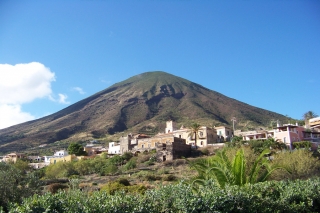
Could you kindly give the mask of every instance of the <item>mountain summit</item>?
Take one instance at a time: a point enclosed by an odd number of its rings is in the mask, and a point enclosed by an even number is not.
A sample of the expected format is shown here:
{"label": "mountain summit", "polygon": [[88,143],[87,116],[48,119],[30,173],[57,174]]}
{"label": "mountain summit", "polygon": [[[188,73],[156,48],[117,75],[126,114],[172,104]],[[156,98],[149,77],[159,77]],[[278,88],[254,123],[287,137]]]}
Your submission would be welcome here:
{"label": "mountain summit", "polygon": [[3,152],[24,150],[36,145],[53,142],[66,139],[71,137],[75,138],[79,138],[90,135],[98,136],[110,135],[125,131],[140,132],[154,134],[159,131],[163,131],[165,122],[170,119],[182,125],[187,126],[196,121],[203,125],[230,125],[232,117],[236,117],[239,125],[246,126],[249,122],[253,125],[264,126],[268,125],[271,119],[285,120],[284,116],[273,112],[258,108],[225,96],[217,92],[208,89],[200,85],[179,77],[160,71],[142,73],[123,81],[115,84],[106,89],[95,94],[51,115],[42,118],[37,120],[31,121],[0,130],[0,151]]}

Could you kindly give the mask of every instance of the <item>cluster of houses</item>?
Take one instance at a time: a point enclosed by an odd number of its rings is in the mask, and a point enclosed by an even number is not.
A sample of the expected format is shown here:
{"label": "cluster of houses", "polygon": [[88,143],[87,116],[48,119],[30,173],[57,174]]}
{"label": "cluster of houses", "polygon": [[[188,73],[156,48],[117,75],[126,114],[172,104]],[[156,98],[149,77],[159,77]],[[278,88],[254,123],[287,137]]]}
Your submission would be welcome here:
{"label": "cluster of houses", "polygon": [[[157,154],[157,161],[163,161],[176,159],[182,157],[186,157],[190,156],[192,149],[214,145],[222,146],[224,144],[222,142],[228,141],[232,138],[233,132],[229,127],[223,126],[211,128],[205,126],[201,126],[198,132],[197,141],[194,135],[190,134],[190,129],[182,126],[178,129],[173,121],[167,121],[165,131],[164,133],[160,133],[152,137],[148,136],[144,134],[139,134],[135,135],[131,134],[124,136],[120,138],[118,143],[114,142],[109,143],[108,154],[122,154],[126,152],[140,153],[155,150]],[[90,153],[90,150],[85,150],[89,153]]]}
{"label": "cluster of houses", "polygon": [[247,141],[250,140],[264,139],[273,138],[278,141],[286,144],[289,149],[293,149],[293,143],[301,141],[310,141],[312,145],[311,149],[317,149],[320,142],[320,117],[309,119],[309,123],[305,126],[300,126],[296,123],[297,124],[286,124],[282,125],[278,122],[275,128],[271,130],[260,130],[243,132],[240,130],[235,131],[235,136],[241,136],[243,140]]}
{"label": "cluster of houses", "polygon": [[42,168],[49,165],[49,164],[53,164],[60,161],[66,162],[76,159],[74,158],[81,159],[81,157],[78,157],[74,155],[70,155],[69,156],[68,151],[65,150],[55,151],[54,155],[50,156],[26,156],[25,154],[21,153],[11,153],[1,157],[0,161],[5,162],[11,162],[15,163],[18,159],[25,159],[29,161],[29,165],[36,169]]}
{"label": "cluster of houses", "polygon": [[34,168],[41,168],[50,164],[54,164],[60,161],[67,162],[95,156],[104,153],[111,155],[121,155],[127,152],[137,153],[148,152],[152,150],[156,151],[157,161],[173,160],[182,157],[186,157],[190,156],[192,149],[196,149],[201,147],[214,146],[219,147],[225,144],[222,142],[230,141],[234,135],[239,136],[244,140],[265,139],[272,138],[284,143],[291,149],[293,142],[304,141],[308,141],[312,142],[312,148],[317,149],[320,142],[320,117],[309,120],[308,126],[302,126],[290,124],[280,125],[279,121],[276,127],[271,130],[264,130],[248,131],[244,132],[240,130],[234,131],[230,128],[225,126],[212,127],[201,126],[197,133],[197,139],[194,134],[190,134],[190,129],[183,126],[176,128],[176,124],[172,121],[167,121],[165,131],[152,137],[144,134],[128,135],[120,137],[119,142],[110,142],[109,147],[97,146],[93,141],[85,146],[84,149],[88,154],[88,156],[81,156],[69,155],[67,151],[63,150],[55,152],[53,156],[27,156],[17,153],[12,153],[2,157],[1,161],[15,161],[20,158],[28,158]]}

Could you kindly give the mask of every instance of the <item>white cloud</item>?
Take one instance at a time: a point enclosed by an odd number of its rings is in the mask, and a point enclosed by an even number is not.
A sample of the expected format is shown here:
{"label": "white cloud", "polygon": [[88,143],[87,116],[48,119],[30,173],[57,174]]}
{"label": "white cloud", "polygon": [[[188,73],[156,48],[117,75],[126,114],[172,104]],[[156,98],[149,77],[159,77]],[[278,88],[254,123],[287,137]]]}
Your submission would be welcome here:
{"label": "white cloud", "polygon": [[68,104],[71,103],[65,100],[69,97],[66,95],[62,94],[58,94],[59,96],[58,102],[64,104]]}
{"label": "white cloud", "polygon": [[0,104],[0,129],[4,128],[20,123],[31,120],[35,119],[35,117],[30,114],[26,112],[22,112],[21,110],[21,106],[19,105]]}
{"label": "white cloud", "polygon": [[[27,112],[23,112],[21,106],[22,104],[29,103],[37,99],[46,97],[50,99],[52,98],[51,82],[55,81],[55,73],[51,72],[50,69],[46,67],[42,64],[37,62],[33,62],[26,64],[18,64],[14,65],[6,64],[0,64],[0,128],[4,128],[7,127],[30,120],[35,119],[34,116]],[[60,96],[58,101],[62,103],[67,103],[66,100],[67,96],[65,95]]]}
{"label": "white cloud", "polygon": [[57,102],[63,104],[70,104],[70,102],[66,100],[68,97],[67,95],[63,94],[58,94],[58,97],[56,98],[53,97],[53,95],[50,95],[48,96],[49,100],[54,101],[52,102]]}
{"label": "white cloud", "polygon": [[51,82],[55,80],[55,74],[42,64],[37,62],[31,62],[33,63],[25,64],[10,65],[8,64],[0,64],[0,104],[21,104],[31,102],[38,98],[48,97],[52,93],[51,86]]}
{"label": "white cloud", "polygon": [[100,79],[100,80],[102,83],[111,84],[111,81],[109,80]]}
{"label": "white cloud", "polygon": [[73,87],[72,90],[79,92],[81,94],[85,94],[85,93],[82,88],[78,87]]}

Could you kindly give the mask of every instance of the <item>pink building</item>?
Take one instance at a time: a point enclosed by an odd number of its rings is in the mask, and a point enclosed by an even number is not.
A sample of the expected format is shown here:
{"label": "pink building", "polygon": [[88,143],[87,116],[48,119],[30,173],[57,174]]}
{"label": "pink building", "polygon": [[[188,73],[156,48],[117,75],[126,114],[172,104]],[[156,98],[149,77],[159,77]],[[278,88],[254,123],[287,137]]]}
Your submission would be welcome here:
{"label": "pink building", "polygon": [[296,125],[288,124],[287,124],[283,126],[277,126],[275,130],[269,131],[269,132],[275,140],[279,140],[286,144],[291,150],[292,148],[292,143],[295,142],[302,141],[304,137],[303,136],[304,127]]}

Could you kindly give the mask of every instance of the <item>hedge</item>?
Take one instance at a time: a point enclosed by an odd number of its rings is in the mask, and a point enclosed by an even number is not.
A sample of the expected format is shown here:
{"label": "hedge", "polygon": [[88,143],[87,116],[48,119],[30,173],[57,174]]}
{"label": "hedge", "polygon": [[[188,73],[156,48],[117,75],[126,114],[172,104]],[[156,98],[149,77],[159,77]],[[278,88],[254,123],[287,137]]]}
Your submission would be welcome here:
{"label": "hedge", "polygon": [[143,194],[127,194],[123,191],[110,195],[105,192],[95,192],[89,194],[76,190],[72,190],[67,192],[61,191],[55,194],[48,193],[43,195],[37,195],[24,199],[22,204],[13,204],[9,205],[9,212],[14,213],[45,212],[100,213],[117,212],[121,213],[126,212],[144,213],[169,212],[187,213],[204,212],[273,212],[320,212],[320,179],[288,181],[282,181],[278,182],[274,181],[264,182],[252,185],[246,185],[242,187],[234,186],[228,186],[224,189],[220,189],[213,182],[207,182],[199,193],[194,193],[190,184],[183,182],[173,185],[159,186],[159,188],[147,191]]}

